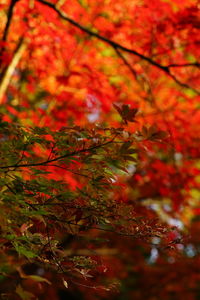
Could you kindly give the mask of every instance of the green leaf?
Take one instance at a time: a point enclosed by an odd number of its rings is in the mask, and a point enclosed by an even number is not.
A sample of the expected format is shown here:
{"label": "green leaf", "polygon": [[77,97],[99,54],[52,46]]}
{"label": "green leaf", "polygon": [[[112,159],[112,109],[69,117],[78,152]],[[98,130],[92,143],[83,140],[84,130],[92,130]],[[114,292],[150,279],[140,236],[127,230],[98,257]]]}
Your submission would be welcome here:
{"label": "green leaf", "polygon": [[121,166],[118,166],[118,169],[121,170],[126,173],[129,174],[128,170],[125,168]]}
{"label": "green leaf", "polygon": [[13,234],[7,234],[9,235],[5,235],[4,238],[6,238],[8,240],[13,240],[17,237]]}
{"label": "green leaf", "polygon": [[9,123],[4,121],[0,121],[0,127],[3,128],[8,127]]}
{"label": "green leaf", "polygon": [[34,298],[34,295],[31,293],[23,289],[21,285],[18,285],[15,291],[17,295],[19,295],[22,300],[30,300]]}
{"label": "green leaf", "polygon": [[36,169],[37,170],[33,170],[33,172],[35,175],[46,174],[51,174],[51,172],[45,171],[44,170],[40,170]]}
{"label": "green leaf", "polygon": [[136,162],[138,161],[133,157],[128,155],[124,155],[123,158],[126,160]]}
{"label": "green leaf", "polygon": [[23,255],[27,257],[28,258],[33,258],[37,257],[37,254],[30,250],[28,250],[24,247],[15,243],[14,242],[14,246],[17,252],[21,255]]}
{"label": "green leaf", "polygon": [[50,286],[51,284],[51,282],[45,278],[35,275],[31,275],[27,277],[35,281],[40,282],[45,282],[49,284]]}
{"label": "green leaf", "polygon": [[122,145],[120,149],[120,153],[127,153],[128,148],[133,144],[131,143],[133,142],[130,141],[126,142]]}

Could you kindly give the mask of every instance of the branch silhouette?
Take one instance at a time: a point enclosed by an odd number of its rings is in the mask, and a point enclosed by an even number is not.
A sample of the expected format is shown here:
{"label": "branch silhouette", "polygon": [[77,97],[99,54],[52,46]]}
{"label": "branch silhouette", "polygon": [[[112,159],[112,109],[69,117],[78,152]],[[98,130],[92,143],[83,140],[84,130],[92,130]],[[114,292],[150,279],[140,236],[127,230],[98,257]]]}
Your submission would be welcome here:
{"label": "branch silhouette", "polygon": [[[189,89],[193,90],[196,94],[200,95],[200,91],[199,91],[185,83],[176,78],[176,76],[171,73],[170,69],[176,67],[185,67],[192,66],[199,67],[200,63],[198,62],[193,63],[189,64],[174,64],[164,65],[160,64],[154,60],[147,56],[133,49],[128,48],[120,44],[101,35],[95,32],[80,24],[71,18],[67,16],[64,12],[57,8],[56,5],[45,0],[36,0],[40,3],[47,6],[52,9],[64,20],[65,20],[75,27],[86,33],[91,36],[95,37],[100,40],[110,45],[115,51],[117,50],[121,50],[130,54],[134,55],[138,57],[161,70],[162,71],[170,77],[180,86]],[[120,58],[122,58],[121,56],[120,54]],[[131,69],[131,67],[128,68]]]}
{"label": "branch silhouette", "polygon": [[[19,0],[12,0],[9,7],[7,16],[7,20],[4,31],[2,37],[1,41],[6,42],[8,34],[12,19],[13,15],[14,8],[16,4]],[[0,66],[2,63],[2,59],[1,57],[5,49],[5,46],[3,46],[0,51]]]}
{"label": "branch silhouette", "polygon": [[20,168],[33,167],[40,166],[44,166],[49,164],[50,163],[58,161],[65,158],[81,154],[82,153],[88,152],[105,146],[113,142],[115,139],[117,135],[116,134],[113,138],[106,142],[101,144],[94,145],[88,148],[84,148],[82,149],[73,151],[69,153],[63,154],[65,155],[59,156],[57,157],[52,159],[48,159],[44,161],[37,163],[17,164],[19,163],[17,163],[12,165],[6,166],[0,166],[0,169],[6,169],[15,168],[13,169]]}

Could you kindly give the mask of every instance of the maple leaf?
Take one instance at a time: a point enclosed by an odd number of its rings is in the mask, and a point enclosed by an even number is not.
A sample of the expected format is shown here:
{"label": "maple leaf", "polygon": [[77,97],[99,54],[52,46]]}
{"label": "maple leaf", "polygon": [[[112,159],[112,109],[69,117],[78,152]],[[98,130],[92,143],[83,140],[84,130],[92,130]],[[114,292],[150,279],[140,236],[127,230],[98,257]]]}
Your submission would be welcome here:
{"label": "maple leaf", "polygon": [[113,105],[114,107],[118,112],[122,118],[126,125],[127,124],[129,123],[127,122],[136,122],[135,117],[138,111],[138,108],[130,108],[130,106],[126,104],[123,104],[120,108],[118,105],[114,104]]}

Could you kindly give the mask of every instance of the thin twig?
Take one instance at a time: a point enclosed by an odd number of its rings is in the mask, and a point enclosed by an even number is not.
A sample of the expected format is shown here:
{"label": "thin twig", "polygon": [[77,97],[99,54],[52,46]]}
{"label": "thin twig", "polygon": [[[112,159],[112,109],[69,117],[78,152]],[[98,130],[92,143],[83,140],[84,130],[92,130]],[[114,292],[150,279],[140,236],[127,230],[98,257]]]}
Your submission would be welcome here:
{"label": "thin twig", "polygon": [[48,166],[56,167],[62,169],[66,170],[67,171],[76,175],[88,178],[92,180],[93,178],[85,174],[82,174],[66,168],[58,165],[52,164],[48,164]]}
{"label": "thin twig", "polygon": [[47,215],[46,218],[62,223],[79,227],[80,229],[95,230],[107,232],[114,233],[114,234],[126,237],[132,237],[137,238],[138,236],[147,237],[161,237],[156,234],[149,234],[151,233],[141,235],[141,234],[137,232],[133,234],[134,233],[129,233],[117,231],[114,229],[105,228],[94,226],[89,225],[89,226],[76,223],[73,222],[60,219],[55,216],[51,215],[52,216]]}
{"label": "thin twig", "polygon": [[54,253],[53,249],[52,248],[50,237],[48,225],[47,224],[46,229],[47,237],[49,246],[53,259],[58,267],[62,272],[62,273],[66,273],[65,272],[62,266],[58,260],[55,254]]}
{"label": "thin twig", "polygon": [[96,149],[103,147],[113,142],[117,135],[115,135],[112,139],[104,143],[89,147],[90,148],[85,148],[68,153],[61,156],[59,156],[53,159],[48,160],[38,163],[22,164],[18,165],[16,164],[8,166],[0,166],[0,169],[18,168],[33,167],[39,166],[43,166],[47,165],[52,162],[58,161],[65,158],[81,154],[82,153],[89,152]]}
{"label": "thin twig", "polygon": [[117,54],[122,60],[127,67],[128,67],[130,71],[133,75],[136,80],[137,80],[138,76],[137,73],[132,67],[126,59],[121,53],[118,48],[115,48],[115,50]]}
{"label": "thin twig", "polygon": [[173,68],[188,67],[193,67],[191,66],[199,68],[200,67],[200,63],[196,62],[193,63],[189,63],[181,64],[170,64],[166,66],[169,68]]}

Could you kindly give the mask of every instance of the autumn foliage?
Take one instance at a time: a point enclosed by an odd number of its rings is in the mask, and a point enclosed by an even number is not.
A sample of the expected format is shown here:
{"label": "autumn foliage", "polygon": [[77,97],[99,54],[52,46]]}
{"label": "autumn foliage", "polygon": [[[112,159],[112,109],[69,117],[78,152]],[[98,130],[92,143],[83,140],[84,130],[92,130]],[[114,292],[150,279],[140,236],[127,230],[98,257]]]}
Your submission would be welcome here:
{"label": "autumn foliage", "polygon": [[0,4],[0,170],[0,231],[0,287],[2,299],[22,300],[41,299],[103,299],[194,300],[200,298],[200,237],[200,190],[200,61],[200,31],[199,4],[197,0],[97,0],[2,0]]}

